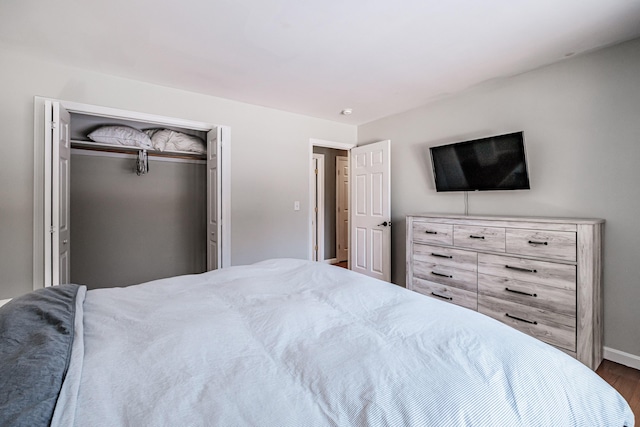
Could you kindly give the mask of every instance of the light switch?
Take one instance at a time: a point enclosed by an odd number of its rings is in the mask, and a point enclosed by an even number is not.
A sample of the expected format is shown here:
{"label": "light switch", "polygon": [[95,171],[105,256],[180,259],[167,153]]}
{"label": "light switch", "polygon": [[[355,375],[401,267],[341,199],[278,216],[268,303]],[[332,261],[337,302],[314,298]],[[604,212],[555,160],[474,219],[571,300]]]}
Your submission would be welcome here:
{"label": "light switch", "polygon": [[299,211],[300,209],[300,202],[298,201],[294,201],[294,211]]}

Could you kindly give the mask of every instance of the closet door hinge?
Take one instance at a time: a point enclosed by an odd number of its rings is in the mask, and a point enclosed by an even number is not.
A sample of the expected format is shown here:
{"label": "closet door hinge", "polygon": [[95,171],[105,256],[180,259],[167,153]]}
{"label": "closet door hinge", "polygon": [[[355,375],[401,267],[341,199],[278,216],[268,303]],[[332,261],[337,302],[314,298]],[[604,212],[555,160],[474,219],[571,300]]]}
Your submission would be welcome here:
{"label": "closet door hinge", "polygon": [[50,231],[50,235],[51,234],[55,233],[55,226],[50,226],[49,233]]}
{"label": "closet door hinge", "polygon": [[57,127],[57,123],[55,121],[51,121],[50,123],[51,129],[55,129]]}

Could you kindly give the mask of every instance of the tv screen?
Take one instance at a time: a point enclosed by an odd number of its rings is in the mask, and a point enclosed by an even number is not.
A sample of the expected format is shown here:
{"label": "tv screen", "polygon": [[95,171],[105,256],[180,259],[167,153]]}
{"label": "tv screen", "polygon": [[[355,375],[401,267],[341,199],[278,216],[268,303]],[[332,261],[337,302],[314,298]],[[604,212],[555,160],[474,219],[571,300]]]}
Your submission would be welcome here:
{"label": "tv screen", "polygon": [[437,192],[452,191],[473,191],[530,189],[525,154],[523,132],[517,132],[508,134],[434,147],[430,149],[436,187]]}

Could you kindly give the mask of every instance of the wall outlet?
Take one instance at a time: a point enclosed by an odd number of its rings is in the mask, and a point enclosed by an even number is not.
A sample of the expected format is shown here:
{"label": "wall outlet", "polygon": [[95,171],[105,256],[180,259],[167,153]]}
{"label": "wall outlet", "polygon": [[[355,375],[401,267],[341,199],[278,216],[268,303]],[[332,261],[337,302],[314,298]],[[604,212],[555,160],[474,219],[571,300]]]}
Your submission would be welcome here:
{"label": "wall outlet", "polygon": [[299,211],[300,209],[300,202],[298,201],[294,201],[294,211]]}

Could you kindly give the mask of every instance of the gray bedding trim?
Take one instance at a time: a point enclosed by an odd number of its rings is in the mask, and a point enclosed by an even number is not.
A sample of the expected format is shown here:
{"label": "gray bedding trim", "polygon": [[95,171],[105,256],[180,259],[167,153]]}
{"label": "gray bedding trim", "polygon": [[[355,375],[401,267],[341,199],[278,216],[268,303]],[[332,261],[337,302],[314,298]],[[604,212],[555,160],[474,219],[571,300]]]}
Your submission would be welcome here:
{"label": "gray bedding trim", "polygon": [[65,378],[55,406],[51,427],[67,427],[75,425],[75,410],[77,402],[83,366],[84,354],[84,327],[83,323],[84,311],[84,306],[83,306],[87,291],[86,286],[81,286],[78,291],[75,304],[76,310],[74,324],[74,334],[70,360]]}
{"label": "gray bedding trim", "polygon": [[48,426],[51,421],[54,409],[69,363],[73,341],[76,301],[79,285],[61,285],[38,290],[14,299],[0,308],[0,426]]}

